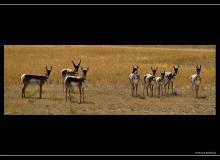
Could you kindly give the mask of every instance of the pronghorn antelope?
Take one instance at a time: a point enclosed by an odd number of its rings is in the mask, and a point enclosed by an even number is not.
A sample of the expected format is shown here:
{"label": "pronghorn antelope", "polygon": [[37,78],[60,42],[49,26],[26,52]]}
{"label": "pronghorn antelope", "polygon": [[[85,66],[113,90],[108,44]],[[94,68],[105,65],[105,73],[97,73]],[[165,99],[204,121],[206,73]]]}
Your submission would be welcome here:
{"label": "pronghorn antelope", "polygon": [[191,78],[192,86],[193,96],[194,94],[194,89],[196,93],[196,98],[198,98],[198,94],[199,86],[201,82],[200,72],[201,70],[201,64],[199,67],[197,64],[196,68],[197,74],[192,75],[190,78]]}
{"label": "pronghorn antelope", "polygon": [[79,88],[80,98],[80,104],[81,102],[81,95],[83,95],[83,103],[84,101],[84,88],[85,86],[87,73],[89,69],[89,67],[85,69],[84,70],[82,66],[81,69],[83,73],[83,75],[81,76],[67,76],[64,81],[64,82],[66,89],[66,102],[67,100],[67,92],[69,92],[69,99],[70,97],[70,92],[73,87],[77,87]]}
{"label": "pronghorn antelope", "polygon": [[21,81],[24,85],[22,89],[22,98],[25,97],[25,91],[28,85],[31,84],[36,84],[40,86],[40,99],[42,96],[42,87],[49,77],[50,74],[52,70],[52,66],[51,65],[51,69],[48,69],[46,65],[46,72],[45,76],[34,75],[24,74],[21,76]]}
{"label": "pronghorn antelope", "polygon": [[133,97],[134,95],[134,91],[136,93],[136,97],[137,97],[137,93],[138,85],[140,78],[140,76],[138,74],[138,68],[140,67],[136,66],[133,66],[133,69],[130,75],[129,74],[129,78],[131,85],[131,92]]}
{"label": "pronghorn antelope", "polygon": [[[173,84],[179,68],[179,64],[177,67],[173,66],[174,70],[173,72],[165,72],[165,78],[164,76],[165,80],[164,86],[165,92],[165,94],[168,94],[169,93],[170,85],[171,83],[172,95],[173,93]],[[166,86],[168,86],[167,93],[166,90]]]}
{"label": "pronghorn antelope", "polygon": [[66,68],[61,70],[62,79],[63,91],[64,93],[64,81],[67,75],[68,76],[74,76],[78,74],[78,70],[80,66],[81,62],[81,59],[77,65],[72,61],[74,68],[75,69],[70,69]]}
{"label": "pronghorn antelope", "polygon": [[163,97],[163,86],[165,81],[164,77],[165,75],[165,71],[163,72],[159,72],[161,73],[161,77],[157,77],[155,78],[158,91],[158,98],[160,96],[160,92],[161,92]]}
{"label": "pronghorn antelope", "polygon": [[156,69],[152,69],[154,68],[152,67],[151,66],[152,74],[146,74],[144,77],[144,82],[143,95],[144,97],[145,90],[147,87],[147,97],[149,94],[148,89],[150,85],[151,95],[152,97],[153,95],[153,86],[156,86],[156,78],[155,80],[156,76],[156,72],[158,68],[157,66]]}

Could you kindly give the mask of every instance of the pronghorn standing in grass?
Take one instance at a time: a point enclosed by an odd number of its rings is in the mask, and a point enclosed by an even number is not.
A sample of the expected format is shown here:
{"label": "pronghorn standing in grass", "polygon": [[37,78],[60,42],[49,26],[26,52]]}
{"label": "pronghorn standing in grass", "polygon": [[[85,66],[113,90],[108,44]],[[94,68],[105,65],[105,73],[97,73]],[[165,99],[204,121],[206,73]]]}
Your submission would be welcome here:
{"label": "pronghorn standing in grass", "polygon": [[158,92],[158,97],[160,97],[160,91],[163,97],[163,86],[165,81],[164,77],[165,75],[165,71],[163,72],[159,72],[161,73],[161,77],[157,77],[155,78],[157,86]]}
{"label": "pronghorn standing in grass", "polygon": [[67,100],[67,94],[69,91],[69,97],[71,101],[70,94],[71,89],[73,89],[73,87],[77,87],[79,88],[80,98],[80,104],[81,102],[81,95],[83,95],[83,103],[84,101],[84,89],[86,81],[87,73],[89,69],[89,67],[85,69],[84,70],[82,66],[81,69],[83,73],[83,75],[81,76],[66,76],[65,81],[64,79],[64,83],[66,88],[66,102]]}
{"label": "pronghorn standing in grass", "polygon": [[149,95],[148,88],[150,87],[151,92],[151,96],[153,96],[153,89],[155,85],[156,87],[156,78],[155,80],[156,76],[156,72],[158,68],[157,66],[156,69],[152,69],[154,68],[152,67],[151,66],[152,74],[146,74],[144,77],[144,82],[143,95],[144,97],[145,89],[147,89],[147,97]]}
{"label": "pronghorn standing in grass", "polygon": [[192,75],[190,78],[191,78],[192,86],[193,96],[194,94],[194,89],[196,93],[196,98],[198,98],[198,92],[201,81],[200,73],[201,69],[201,64],[199,67],[197,64],[196,68],[197,74]]}
{"label": "pronghorn standing in grass", "polygon": [[45,76],[34,75],[24,74],[21,76],[21,81],[24,85],[22,89],[22,98],[25,97],[25,91],[28,85],[31,84],[36,84],[40,86],[40,98],[42,98],[42,87],[45,83],[49,77],[50,74],[52,70],[52,66],[51,65],[51,69],[48,69],[46,65],[46,72]]}
{"label": "pronghorn standing in grass", "polygon": [[64,93],[64,81],[67,75],[68,76],[74,76],[78,74],[78,70],[80,66],[81,62],[81,59],[77,65],[72,61],[74,68],[75,69],[70,69],[66,68],[61,70],[62,79],[63,91]]}
{"label": "pronghorn standing in grass", "polygon": [[136,93],[136,97],[137,97],[137,93],[138,85],[140,78],[140,76],[138,74],[138,68],[140,67],[136,66],[133,66],[133,69],[130,75],[129,74],[129,78],[131,85],[131,93],[133,97],[134,95],[134,91]]}
{"label": "pronghorn standing in grass", "polygon": [[[171,83],[172,95],[173,93],[173,85],[175,78],[177,75],[178,70],[179,68],[179,64],[177,67],[173,66],[174,70],[173,72],[165,72],[165,76],[164,79],[165,77],[165,82],[164,86],[165,94],[168,94],[169,93],[170,85]],[[166,90],[166,86],[168,86],[167,93]]]}

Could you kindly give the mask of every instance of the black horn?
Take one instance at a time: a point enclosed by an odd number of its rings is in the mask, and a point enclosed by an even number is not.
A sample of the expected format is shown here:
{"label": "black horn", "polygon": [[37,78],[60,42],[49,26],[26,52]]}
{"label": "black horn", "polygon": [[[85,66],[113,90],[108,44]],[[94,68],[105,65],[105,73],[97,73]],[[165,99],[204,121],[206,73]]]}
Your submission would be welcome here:
{"label": "black horn", "polygon": [[79,66],[81,63],[81,59],[78,64]]}
{"label": "black horn", "polygon": [[72,60],[72,62],[75,67],[75,64]]}

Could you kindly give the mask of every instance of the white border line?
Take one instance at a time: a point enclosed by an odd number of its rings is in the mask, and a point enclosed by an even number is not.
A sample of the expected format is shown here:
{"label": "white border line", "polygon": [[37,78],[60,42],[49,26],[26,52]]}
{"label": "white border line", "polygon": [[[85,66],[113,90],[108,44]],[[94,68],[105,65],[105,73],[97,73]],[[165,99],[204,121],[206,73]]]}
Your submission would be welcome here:
{"label": "white border line", "polygon": [[131,5],[135,6],[140,5],[163,5],[167,6],[178,5],[185,5],[183,6],[188,5],[190,6],[191,5],[203,6],[203,5],[207,6],[220,5],[220,4],[0,4],[1,5],[90,5],[94,6],[103,5],[123,5],[121,6],[125,5],[123,6]]}

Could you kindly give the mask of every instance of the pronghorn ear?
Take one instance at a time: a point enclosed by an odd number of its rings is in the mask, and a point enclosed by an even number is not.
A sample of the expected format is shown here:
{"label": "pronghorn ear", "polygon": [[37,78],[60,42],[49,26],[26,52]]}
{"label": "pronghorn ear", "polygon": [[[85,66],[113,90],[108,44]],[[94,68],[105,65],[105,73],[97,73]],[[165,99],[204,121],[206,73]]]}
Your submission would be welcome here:
{"label": "pronghorn ear", "polygon": [[201,69],[201,64],[200,66],[200,71]]}
{"label": "pronghorn ear", "polygon": [[81,59],[78,64],[79,66],[81,63]]}
{"label": "pronghorn ear", "polygon": [[52,67],[51,65],[51,69],[52,71]]}
{"label": "pronghorn ear", "polygon": [[46,65],[45,69],[46,67],[46,70],[48,70]]}
{"label": "pronghorn ear", "polygon": [[175,69],[175,66],[172,67]]}
{"label": "pronghorn ear", "polygon": [[139,68],[139,66],[136,67]]}
{"label": "pronghorn ear", "polygon": [[179,64],[178,67],[179,69]]}
{"label": "pronghorn ear", "polygon": [[198,69],[198,65],[196,65],[196,69]]}
{"label": "pronghorn ear", "polygon": [[151,70],[153,70],[152,66],[151,65]]}
{"label": "pronghorn ear", "polygon": [[72,60],[72,62],[75,67],[75,64]]}
{"label": "pronghorn ear", "polygon": [[89,67],[87,67],[87,72],[89,69]]}

